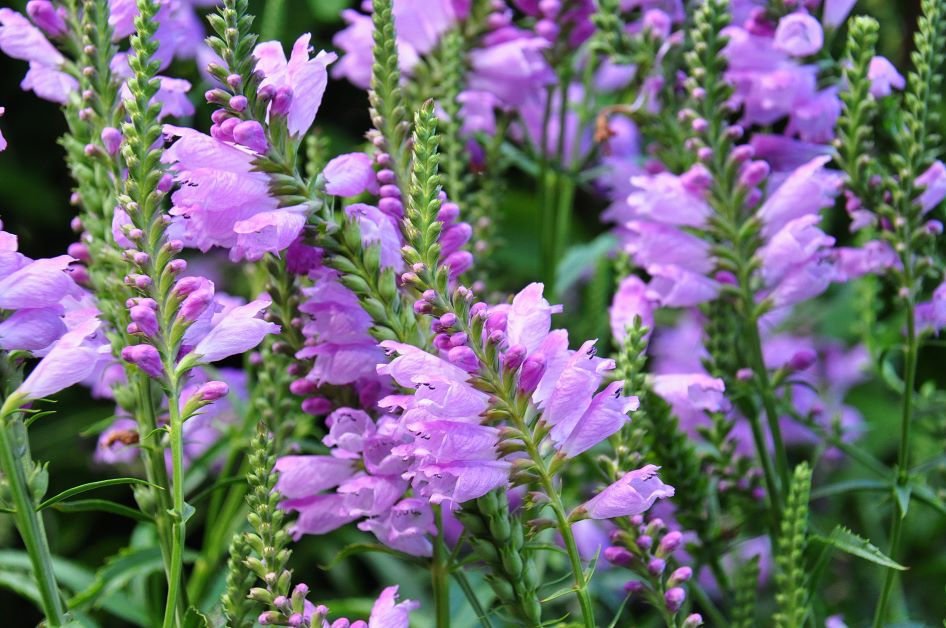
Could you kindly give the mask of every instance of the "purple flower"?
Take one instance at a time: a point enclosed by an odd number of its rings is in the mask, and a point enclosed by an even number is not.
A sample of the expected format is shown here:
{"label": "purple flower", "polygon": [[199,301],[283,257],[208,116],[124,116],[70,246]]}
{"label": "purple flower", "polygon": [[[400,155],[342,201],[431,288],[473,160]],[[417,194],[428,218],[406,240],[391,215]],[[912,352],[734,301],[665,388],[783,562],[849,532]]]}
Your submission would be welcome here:
{"label": "purple flower", "polygon": [[53,306],[41,308],[18,310],[0,323],[0,349],[8,351],[20,350],[31,351],[35,354],[49,346],[67,331],[61,308]]}
{"label": "purple flower", "polygon": [[335,196],[350,197],[357,196],[367,191],[375,195],[378,191],[378,184],[371,157],[362,152],[342,154],[334,158],[327,163],[322,173],[326,181],[325,188],[327,193]]}
{"label": "purple flower", "polygon": [[276,488],[283,496],[291,499],[306,498],[331,488],[335,488],[353,476],[355,472],[355,465],[352,460],[328,456],[307,455],[303,456],[285,456],[278,459],[274,469],[279,475]]}
{"label": "purple flower", "polygon": [[[510,344],[521,344],[530,352],[534,351],[547,335],[551,325],[551,316],[562,311],[562,305],[551,305],[543,296],[544,285],[540,283],[531,283],[514,297],[511,306],[506,311],[506,334]],[[491,311],[503,311],[493,307]]]}
{"label": "purple flower", "polygon": [[398,603],[398,586],[395,585],[384,589],[374,604],[369,619],[368,628],[408,628],[410,612],[420,607],[419,602],[408,600]]}
{"label": "purple flower", "polygon": [[775,39],[774,44],[776,48],[785,52],[790,55],[798,57],[808,56],[816,53],[822,48],[824,41],[824,34],[820,23],[814,18],[806,13],[795,12],[781,18],[775,33]]}
{"label": "purple flower", "polygon": [[647,297],[647,287],[641,279],[635,275],[630,275],[621,280],[609,310],[610,325],[613,337],[621,342],[625,339],[627,329],[638,316],[642,324],[652,329],[654,322],[653,312],[656,306],[655,302]]}
{"label": "purple flower", "polygon": [[156,378],[161,378],[164,374],[164,366],[159,353],[155,347],[149,344],[143,343],[124,347],[121,352],[122,359],[137,366],[145,373],[151,377]]}
{"label": "purple flower", "polygon": [[323,97],[328,81],[327,66],[337,59],[337,54],[321,51],[313,58],[309,59],[309,44],[312,34],[306,33],[299,37],[293,46],[290,58],[287,62],[281,43],[277,41],[265,42],[257,45],[253,53],[257,61],[256,70],[262,72],[265,77],[259,86],[261,90],[268,87],[288,93],[291,101],[286,112],[288,129],[290,134],[297,137],[303,135],[313,123]]}
{"label": "purple flower", "polygon": [[131,418],[118,418],[107,428],[101,433],[98,439],[94,458],[96,462],[107,464],[128,463],[134,461],[138,454],[137,444],[139,437],[137,430],[137,423]]}
{"label": "purple flower", "polygon": [[432,545],[428,536],[436,533],[433,514],[427,500],[418,498],[405,498],[393,507],[382,518],[370,518],[358,524],[359,529],[372,532],[385,545],[414,556],[430,556],[432,552]]}
{"label": "purple flower", "polygon": [[344,9],[340,16],[348,23],[347,27],[334,35],[333,40],[333,45],[344,52],[337,64],[333,67],[332,72],[334,78],[346,78],[353,84],[362,89],[367,89],[370,85],[371,77],[373,34],[372,18],[352,9]]}
{"label": "purple flower", "polygon": [[622,382],[612,382],[602,391],[596,394],[560,447],[560,451],[568,457],[574,457],[598,444],[618,431],[630,420],[626,413],[639,409],[638,397],[622,397]]}
{"label": "purple flower", "polygon": [[259,259],[266,252],[277,252],[287,247],[295,240],[305,223],[304,206],[280,207],[278,201],[269,194],[269,179],[264,173],[252,171],[256,154],[237,145],[217,139],[190,129],[165,125],[164,134],[179,139],[162,155],[162,162],[169,164],[175,180],[182,186],[173,193],[171,214],[174,218],[171,228],[172,235],[205,252],[215,245],[230,249],[230,259]]}
{"label": "purple flower", "polygon": [[41,399],[82,381],[94,373],[102,361],[110,357],[108,344],[103,342],[98,330],[100,323],[96,318],[90,318],[59,338],[48,352],[11,396],[27,400]]}
{"label": "purple flower", "polygon": [[941,203],[946,194],[946,167],[941,161],[937,160],[924,172],[916,178],[915,184],[923,190],[917,200],[924,213],[928,212]]}
{"label": "purple flower", "polygon": [[355,203],[345,208],[345,213],[358,224],[363,244],[366,247],[377,244],[380,248],[380,261],[382,268],[393,268],[399,272],[403,267],[403,258],[400,250],[402,245],[399,226],[395,220],[374,206],[361,203]]}
{"label": "purple flower", "polygon": [[26,6],[27,12],[31,20],[43,30],[48,36],[55,37],[65,34],[67,30],[67,26],[63,17],[64,10],[59,10],[48,0],[30,0]]}
{"label": "purple flower", "polygon": [[878,55],[872,58],[869,65],[868,73],[868,77],[871,81],[870,93],[877,98],[881,98],[890,95],[893,89],[902,90],[905,86],[905,79],[897,70],[895,66],[886,58]]}
{"label": "purple flower", "polygon": [[823,10],[823,18],[825,25],[834,28],[839,27],[844,21],[858,0],[825,0]]}
{"label": "purple flower", "polygon": [[664,307],[692,307],[715,298],[719,287],[716,281],[701,274],[695,273],[675,265],[653,265],[647,271],[653,276],[648,285],[646,296]]}
{"label": "purple flower", "polygon": [[820,215],[810,214],[790,221],[776,233],[771,238],[758,253],[763,277],[768,285],[775,285],[791,271],[814,260],[833,246],[835,239],[827,235],[816,226],[820,221]]}
{"label": "purple flower", "polygon": [[587,502],[582,507],[591,519],[606,519],[641,514],[647,511],[657,499],[672,497],[675,489],[661,482],[657,474],[659,467],[650,464],[640,469],[627,473],[620,479],[606,488],[596,496]]}
{"label": "purple flower", "polygon": [[468,79],[467,89],[493,93],[505,106],[519,107],[536,94],[541,93],[543,88],[554,81],[554,73],[543,56],[543,50],[550,45],[547,41],[538,37],[523,36],[482,48],[473,49],[469,54],[472,71]]}
{"label": "purple flower", "polygon": [[768,198],[758,211],[758,216],[764,223],[763,233],[769,237],[784,227],[789,222],[804,215],[813,214],[834,204],[834,198],[839,191],[843,180],[842,175],[827,170],[823,167],[831,160],[830,156],[818,156],[791,173],[785,180]]}
{"label": "purple flower", "polygon": [[272,303],[269,298],[260,298],[245,305],[234,308],[222,318],[196,346],[193,351],[199,362],[207,364],[218,361],[230,356],[243,353],[257,346],[267,334],[280,332],[279,325],[261,320],[258,315]]}
{"label": "purple flower", "polygon": [[699,190],[688,184],[685,176],[678,176],[667,173],[661,173],[656,175],[646,175],[632,177],[631,182],[637,189],[627,197],[627,204],[635,217],[668,225],[681,226],[701,227],[712,211]]}
{"label": "purple flower", "polygon": [[66,255],[48,259],[41,259],[33,261],[0,279],[0,309],[11,310],[30,308],[41,308],[57,305],[65,296],[81,294],[81,290],[65,271],[74,258]]}

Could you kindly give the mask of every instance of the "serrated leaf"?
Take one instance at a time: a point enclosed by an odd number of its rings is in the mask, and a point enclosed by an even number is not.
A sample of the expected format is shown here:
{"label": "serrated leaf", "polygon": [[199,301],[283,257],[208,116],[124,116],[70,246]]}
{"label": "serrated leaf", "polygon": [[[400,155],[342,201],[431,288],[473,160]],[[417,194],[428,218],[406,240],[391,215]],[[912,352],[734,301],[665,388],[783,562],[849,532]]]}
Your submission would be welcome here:
{"label": "serrated leaf", "polygon": [[838,525],[828,537],[818,536],[812,537],[817,540],[830,545],[849,554],[888,568],[899,570],[906,570],[907,568],[891,559],[878,548],[865,539],[852,532],[848,528]]}
{"label": "serrated leaf", "polygon": [[183,623],[184,628],[209,628],[210,624],[208,618],[203,613],[193,606],[190,606],[184,616]]}
{"label": "serrated leaf", "polygon": [[145,485],[160,489],[161,487],[150,483],[142,479],[126,477],[127,478],[115,478],[83,484],[66,490],[46,500],[37,506],[36,511],[44,510],[43,509],[65,500],[72,496],[100,488],[116,485],[134,484],[135,485]]}

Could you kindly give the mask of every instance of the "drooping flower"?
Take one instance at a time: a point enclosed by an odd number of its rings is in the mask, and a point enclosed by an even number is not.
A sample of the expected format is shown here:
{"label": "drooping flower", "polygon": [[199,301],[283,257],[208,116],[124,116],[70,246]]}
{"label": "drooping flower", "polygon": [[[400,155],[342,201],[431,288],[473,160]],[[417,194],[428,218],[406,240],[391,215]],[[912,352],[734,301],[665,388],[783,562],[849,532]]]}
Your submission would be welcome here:
{"label": "drooping flower", "polygon": [[906,86],[905,78],[899,73],[894,65],[886,58],[882,56],[876,56],[871,59],[868,70],[868,77],[871,82],[870,93],[877,98],[881,98],[890,95],[893,89],[901,90]]}
{"label": "drooping flower", "polygon": [[65,61],[64,57],[37,27],[21,14],[5,7],[0,9],[0,49],[10,57],[30,62],[29,70],[20,86],[25,90],[32,90],[41,98],[65,105],[70,94],[78,89],[78,80],[61,69]]}
{"label": "drooping flower", "polygon": [[626,473],[623,477],[607,487],[581,507],[591,519],[605,519],[642,514],[650,508],[656,500],[674,496],[674,488],[663,483],[658,476],[659,467],[651,464],[640,469]]}
{"label": "drooping flower", "polygon": [[199,363],[209,364],[233,355],[241,354],[257,346],[267,334],[279,333],[280,329],[279,325],[264,320],[258,317],[261,312],[269,307],[271,301],[268,297],[257,299],[245,305],[236,307],[222,317],[192,351]]}
{"label": "drooping flower", "polygon": [[326,181],[325,189],[328,194],[345,197],[352,197],[367,192],[374,194],[378,192],[378,182],[371,157],[364,152],[357,152],[340,155],[334,158],[327,163],[322,173]]}

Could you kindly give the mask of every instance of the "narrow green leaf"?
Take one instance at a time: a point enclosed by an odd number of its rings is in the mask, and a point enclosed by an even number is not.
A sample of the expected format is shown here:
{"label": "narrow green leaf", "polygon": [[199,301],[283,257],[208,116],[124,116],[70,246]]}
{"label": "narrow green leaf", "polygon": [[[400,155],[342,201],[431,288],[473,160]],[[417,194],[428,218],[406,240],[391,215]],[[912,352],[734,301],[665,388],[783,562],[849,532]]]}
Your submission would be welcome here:
{"label": "narrow green leaf", "polygon": [[897,502],[901,519],[906,517],[909,508],[909,504],[912,491],[912,484],[907,484],[905,485],[895,485],[893,488],[894,496]]}
{"label": "narrow green leaf", "polygon": [[40,511],[52,505],[65,500],[75,495],[109,486],[117,485],[132,484],[145,485],[160,489],[160,487],[138,478],[128,478],[116,478],[87,483],[66,490],[46,500],[37,506],[36,510]]}
{"label": "narrow green leaf", "polygon": [[859,479],[842,481],[823,486],[812,491],[811,495],[811,499],[817,499],[854,492],[869,491],[883,491],[889,489],[891,483],[879,480]]}
{"label": "narrow green leaf", "polygon": [[837,525],[829,536],[813,536],[815,540],[828,544],[847,553],[891,569],[906,570],[907,568],[891,559],[878,548],[865,539],[857,535],[847,528]]}
{"label": "narrow green leaf", "polygon": [[150,517],[138,510],[112,501],[101,499],[86,499],[84,500],[76,500],[61,502],[53,506],[53,509],[64,512],[77,512],[98,511],[107,512],[131,518],[141,522],[148,523],[152,521]]}
{"label": "narrow green leaf", "polygon": [[373,552],[391,555],[403,560],[422,566],[426,566],[427,562],[417,557],[411,556],[380,544],[368,543],[355,543],[347,546],[340,551],[332,560],[328,565],[321,565],[322,570],[328,571],[342,560],[351,556],[360,554]]}

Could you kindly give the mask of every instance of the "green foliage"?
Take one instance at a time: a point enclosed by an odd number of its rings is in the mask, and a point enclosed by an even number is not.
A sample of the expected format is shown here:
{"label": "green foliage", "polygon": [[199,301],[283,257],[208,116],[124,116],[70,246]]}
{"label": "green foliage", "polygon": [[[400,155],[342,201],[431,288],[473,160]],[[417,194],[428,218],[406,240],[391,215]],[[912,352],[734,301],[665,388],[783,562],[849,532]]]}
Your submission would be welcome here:
{"label": "green foliage", "polygon": [[372,0],[373,48],[373,58],[371,84],[368,95],[370,107],[369,111],[373,125],[380,132],[383,139],[383,148],[392,158],[394,171],[402,188],[402,193],[409,179],[408,172],[408,156],[404,145],[409,124],[400,83],[401,76],[399,68],[392,0]]}
{"label": "green foliage", "polygon": [[753,628],[758,625],[756,618],[756,609],[758,598],[759,558],[757,554],[741,566],[735,578],[735,597],[732,615],[732,628]]}
{"label": "green foliage", "polygon": [[475,556],[487,566],[486,579],[504,610],[520,625],[535,626],[541,624],[541,607],[537,591],[539,584],[539,572],[535,563],[534,552],[527,547],[522,523],[518,517],[510,513],[508,507],[508,496],[504,490],[495,490],[474,501],[468,503],[457,513]]}
{"label": "green foliage", "polygon": [[875,192],[868,183],[875,166],[871,154],[873,146],[873,130],[871,125],[876,111],[876,105],[870,91],[871,82],[868,76],[869,65],[874,56],[879,28],[877,21],[869,17],[859,16],[850,20],[845,59],[842,66],[844,82],[850,87],[839,94],[843,104],[842,114],[838,122],[836,144],[837,150],[836,160],[848,176],[848,185],[853,192],[863,199],[871,199]]}
{"label": "green foliage", "polygon": [[904,566],[891,559],[878,548],[865,539],[861,537],[842,525],[837,525],[828,537],[817,536],[813,539],[824,543],[849,554],[888,568],[901,571],[906,570]]}
{"label": "green foliage", "polygon": [[408,201],[403,229],[408,244],[404,252],[405,261],[412,266],[419,263],[432,273],[433,283],[439,287],[442,282],[445,287],[446,274],[439,271],[440,246],[438,240],[441,230],[441,223],[436,218],[441,205],[439,195],[441,188],[438,168],[439,160],[439,136],[437,132],[437,121],[432,102],[428,100],[415,115],[412,149],[412,166]]}
{"label": "green foliage", "polygon": [[773,619],[776,626],[780,628],[789,628],[803,625],[807,613],[808,585],[805,563],[805,552],[808,540],[808,522],[809,508],[808,504],[811,484],[811,470],[807,463],[801,463],[795,468],[788,494],[775,554],[776,572],[775,579],[778,610]]}

